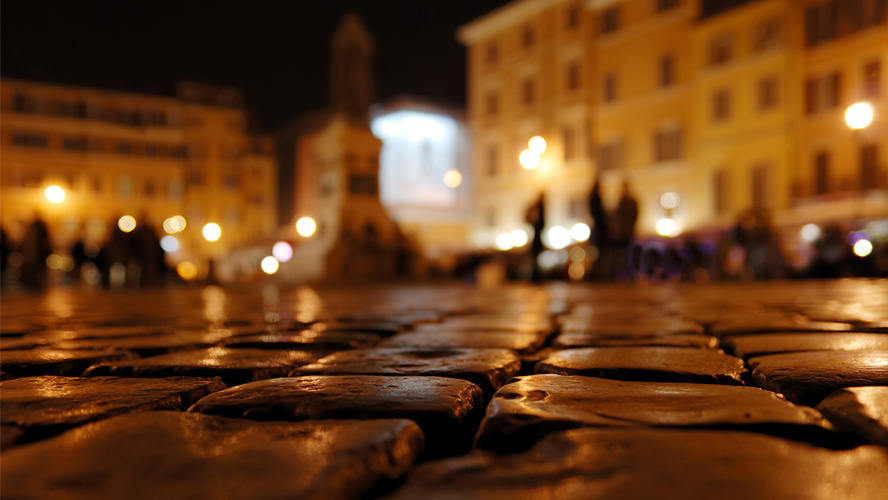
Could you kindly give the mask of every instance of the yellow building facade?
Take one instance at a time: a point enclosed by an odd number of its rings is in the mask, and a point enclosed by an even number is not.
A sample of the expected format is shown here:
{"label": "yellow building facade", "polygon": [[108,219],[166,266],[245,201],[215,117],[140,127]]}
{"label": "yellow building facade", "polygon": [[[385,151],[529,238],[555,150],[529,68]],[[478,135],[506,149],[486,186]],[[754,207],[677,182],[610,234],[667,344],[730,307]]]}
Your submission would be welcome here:
{"label": "yellow building facade", "polygon": [[[165,220],[178,214],[186,220],[185,228],[175,233],[179,248],[166,255],[170,264],[187,260],[205,268],[208,260],[274,236],[277,226],[275,207],[276,164],[271,138],[249,134],[239,92],[191,84],[180,84],[177,98],[170,98],[8,79],[3,79],[0,89],[0,119],[2,123],[0,166],[0,198],[2,227],[13,241],[20,241],[30,223],[38,216],[46,221],[54,248],[63,253],[80,239],[93,248],[102,245],[121,216],[132,215],[138,224],[152,224],[161,236],[166,235],[161,226]],[[204,224],[217,223],[223,231],[219,240],[210,243],[201,235]],[[53,184],[64,189],[64,200],[53,204],[44,193]]]}
{"label": "yellow building facade", "polygon": [[[547,226],[564,225],[587,219],[585,197],[594,178],[600,178],[606,206],[615,207],[622,182],[627,180],[640,207],[637,234],[655,235],[657,220],[669,216],[683,232],[719,230],[732,226],[742,214],[754,208],[768,211],[777,225],[792,232],[804,224],[888,218],[886,170],[888,156],[884,65],[888,63],[888,25],[884,0],[825,1],[755,0],[731,4],[696,0],[520,0],[462,27],[457,36],[468,48],[468,117],[473,139],[476,202],[475,241],[485,247],[495,235],[515,227],[542,186],[548,191]],[[545,137],[550,147],[548,170],[522,171],[517,156],[533,134]],[[853,133],[844,122],[845,108],[857,101],[868,101],[876,112],[873,124]],[[669,210],[661,205],[662,194],[676,192],[681,202]],[[577,61],[579,77],[572,78],[571,61]],[[528,103],[527,81],[536,92]],[[577,124],[575,134],[565,132],[570,123]],[[579,154],[567,155],[575,140]]]}

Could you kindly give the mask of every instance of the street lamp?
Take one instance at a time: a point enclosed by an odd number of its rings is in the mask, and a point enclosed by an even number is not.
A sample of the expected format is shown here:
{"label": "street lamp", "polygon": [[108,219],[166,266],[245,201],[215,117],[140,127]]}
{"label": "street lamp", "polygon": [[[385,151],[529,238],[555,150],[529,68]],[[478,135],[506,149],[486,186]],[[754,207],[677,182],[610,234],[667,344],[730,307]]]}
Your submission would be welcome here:
{"label": "street lamp", "polygon": [[535,136],[528,141],[528,149],[524,150],[519,156],[519,162],[522,167],[528,170],[536,169],[540,163],[540,157],[545,151],[547,147],[546,141],[541,136]]}
{"label": "street lamp", "polygon": [[48,187],[47,187],[44,193],[46,198],[50,203],[57,204],[61,203],[65,199],[66,195],[64,189],[57,185],[53,185]]}
{"label": "street lamp", "polygon": [[847,125],[853,130],[859,130],[868,127],[873,120],[874,114],[872,106],[864,102],[859,102],[848,107],[845,114],[845,120]]}

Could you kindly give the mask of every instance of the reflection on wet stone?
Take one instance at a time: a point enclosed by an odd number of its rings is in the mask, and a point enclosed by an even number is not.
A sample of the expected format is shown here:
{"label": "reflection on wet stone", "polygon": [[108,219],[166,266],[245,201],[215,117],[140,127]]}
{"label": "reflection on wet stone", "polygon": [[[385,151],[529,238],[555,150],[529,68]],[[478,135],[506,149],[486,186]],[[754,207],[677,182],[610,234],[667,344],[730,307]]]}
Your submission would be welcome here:
{"label": "reflection on wet stone", "polygon": [[0,404],[3,410],[0,414],[0,423],[21,429],[23,433],[17,441],[31,441],[52,435],[79,425],[128,412],[166,409],[183,411],[204,396],[227,387],[218,379],[204,379],[181,377],[157,379],[134,379],[111,377],[94,377],[90,378],[47,376],[16,379],[0,384]]}
{"label": "reflection on wet stone", "polygon": [[301,351],[277,351],[261,349],[239,349],[212,348],[203,350],[178,352],[141,359],[101,363],[92,366],[84,372],[83,376],[101,376],[105,375],[127,377],[161,377],[182,376],[212,378],[219,377],[229,386],[237,385],[253,381],[284,376],[296,366],[312,362],[315,358],[312,354]]}
{"label": "reflection on wet stone", "polygon": [[724,347],[740,357],[744,358],[788,352],[817,351],[833,351],[882,350],[888,350],[888,335],[867,333],[771,333],[773,334],[733,336],[723,340]]}
{"label": "reflection on wet stone", "polygon": [[823,400],[817,407],[823,414],[841,429],[858,434],[869,442],[883,446],[888,447],[888,387],[879,387],[857,387],[839,390],[833,393]]}
{"label": "reflection on wet stone", "polygon": [[830,450],[779,438],[742,432],[644,429],[577,429],[549,435],[525,453],[501,456],[481,453],[423,464],[411,473],[406,484],[390,499],[442,499],[459,498],[516,500],[520,499],[657,498],[712,498],[746,500],[755,498],[856,499],[881,498],[888,487],[888,450],[871,445],[847,450]]}
{"label": "reflection on wet stone", "polygon": [[57,437],[5,452],[0,468],[4,497],[54,499],[102,499],[106,498],[159,499],[222,498],[252,500],[290,498],[357,498],[383,482],[397,479],[408,469],[422,449],[422,434],[416,424],[408,420],[277,422],[259,422],[180,412],[143,412],[115,417],[72,430]]}
{"label": "reflection on wet stone", "polygon": [[3,372],[19,377],[46,375],[77,376],[93,364],[105,361],[124,360],[135,357],[132,353],[106,350],[99,350],[93,349],[81,350],[47,349],[21,350],[5,351],[0,358],[0,368]]}
{"label": "reflection on wet stone", "polygon": [[790,403],[771,392],[756,388],[706,384],[639,382],[616,381],[590,377],[544,374],[517,377],[499,389],[490,404],[477,437],[478,447],[503,451],[527,448],[541,437],[552,432],[579,427],[689,427],[738,428],[752,431],[794,435],[808,434],[813,438],[826,436],[828,425],[817,411]]}
{"label": "reflection on wet stone", "polygon": [[467,381],[441,377],[339,375],[335,376],[309,376],[275,379],[249,383],[212,394],[200,400],[189,411],[230,417],[260,420],[291,420],[344,418],[353,419],[394,418],[409,418],[418,423],[425,435],[427,456],[452,455],[467,452],[483,412],[482,392],[479,387]]}
{"label": "reflection on wet stone", "polygon": [[401,348],[391,347],[345,351],[333,354],[313,363],[294,370],[289,376],[317,374],[332,375],[418,375],[437,376],[463,379],[478,385],[484,392],[486,401],[506,381],[520,372],[520,361],[517,355],[512,351],[504,349],[477,349],[455,348],[444,349],[424,348]]}
{"label": "reflection on wet stone", "polygon": [[625,380],[736,384],[741,384],[741,377],[745,371],[742,360],[716,350],[673,347],[599,347],[570,349],[554,352],[540,361],[535,368],[535,373],[553,373],[567,375],[582,375]]}

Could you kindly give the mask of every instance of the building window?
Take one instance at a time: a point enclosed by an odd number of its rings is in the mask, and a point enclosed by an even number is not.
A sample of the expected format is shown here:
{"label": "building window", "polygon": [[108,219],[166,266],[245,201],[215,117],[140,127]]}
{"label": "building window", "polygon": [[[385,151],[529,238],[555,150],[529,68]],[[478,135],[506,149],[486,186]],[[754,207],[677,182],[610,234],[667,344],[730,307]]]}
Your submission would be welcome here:
{"label": "building window", "polygon": [[664,12],[670,10],[675,7],[679,6],[679,0],[657,0],[657,12]]}
{"label": "building window", "polygon": [[131,154],[132,150],[132,146],[130,143],[126,142],[119,142],[117,145],[117,150],[119,154],[127,155]]}
{"label": "building window", "polygon": [[721,215],[728,213],[730,209],[730,173],[725,169],[720,169],[714,172],[713,178],[714,210],[716,214]]}
{"label": "building window", "polygon": [[860,186],[862,190],[876,189],[881,187],[879,182],[880,178],[880,172],[878,166],[878,146],[874,144],[863,146],[860,151]]}
{"label": "building window", "polygon": [[579,88],[580,84],[580,67],[578,62],[573,62],[568,65],[567,72],[567,90],[575,90]]}
{"label": "building window", "polygon": [[186,178],[188,185],[195,186],[200,186],[203,182],[203,176],[201,171],[197,168],[193,168],[188,170]]}
{"label": "building window", "polygon": [[825,84],[824,87],[823,101],[826,108],[831,109],[841,106],[841,75],[838,73],[834,73],[828,76],[824,79]]}
{"label": "building window", "polygon": [[498,95],[496,91],[491,91],[487,93],[486,102],[486,111],[488,116],[496,116],[498,112]]}
{"label": "building window", "polygon": [[378,193],[378,180],[374,175],[352,173],[349,177],[349,193],[353,195],[361,195],[376,196]]}
{"label": "building window", "polygon": [[184,190],[182,182],[178,179],[169,179],[167,186],[167,197],[173,200],[181,200],[184,194]]}
{"label": "building window", "polygon": [[122,176],[117,179],[117,194],[119,198],[126,199],[132,197],[134,193],[135,189],[135,184],[132,178],[128,176]]}
{"label": "building window", "polygon": [[534,31],[532,27],[525,27],[522,36],[522,40],[523,46],[527,48],[531,47],[534,43],[535,36]]}
{"label": "building window", "polygon": [[819,82],[815,79],[810,79],[806,81],[805,88],[805,107],[806,113],[811,114],[817,113],[819,108]]}
{"label": "building window", "polygon": [[618,5],[605,10],[602,14],[600,29],[601,34],[607,34],[615,31],[619,28],[620,14]]}
{"label": "building window", "polygon": [[837,36],[838,28],[838,9],[837,2],[835,0],[809,7],[806,11],[805,19],[806,29],[806,41],[808,46],[813,46],[826,41],[833,39]]}
{"label": "building window", "polygon": [[146,197],[153,198],[156,193],[156,186],[153,180],[147,180],[144,186],[144,193]]}
{"label": "building window", "polygon": [[12,141],[14,145],[37,148],[46,148],[48,145],[48,140],[46,136],[47,135],[30,133],[12,133]]}
{"label": "building window", "polygon": [[533,105],[535,98],[535,81],[531,78],[527,78],[523,81],[522,88],[522,100],[523,104],[528,105]]}
{"label": "building window", "polygon": [[486,172],[488,176],[496,176],[499,170],[498,149],[496,145],[489,145],[487,151],[487,170]]}
{"label": "building window", "polygon": [[680,159],[682,155],[681,146],[681,132],[680,128],[671,127],[667,128],[662,128],[656,131],[654,139],[655,145],[655,162],[661,162]]}
{"label": "building window", "polygon": [[158,153],[157,146],[153,144],[149,144],[145,146],[145,155],[151,157],[155,157]]}
{"label": "building window", "polygon": [[599,149],[599,169],[602,171],[617,170],[622,168],[622,150],[621,143],[615,140],[601,145]]}
{"label": "building window", "polygon": [[865,98],[877,98],[881,96],[881,63],[878,59],[867,63],[863,69],[863,76],[864,84],[863,93]]}
{"label": "building window", "polygon": [[675,83],[675,61],[673,55],[664,55],[660,61],[660,85],[663,87],[669,87]]}
{"label": "building window", "polygon": [[723,121],[728,119],[731,114],[731,98],[730,91],[727,89],[718,89],[712,96],[712,112],[711,116],[713,121]]}
{"label": "building window", "polygon": [[772,76],[763,77],[758,82],[757,97],[759,111],[765,111],[773,109],[778,106],[779,96],[779,82],[778,77],[772,75]]}
{"label": "building window", "polygon": [[67,137],[62,139],[62,147],[67,150],[78,151],[87,151],[89,148],[89,142],[85,138],[81,137]]}
{"label": "building window", "polygon": [[499,56],[499,50],[498,46],[495,42],[491,42],[487,47],[486,56],[488,65],[495,65],[498,60]]}
{"label": "building window", "polygon": [[580,15],[580,10],[579,6],[575,5],[571,5],[568,9],[567,16],[567,27],[571,29],[578,27],[579,23]]}
{"label": "building window", "polygon": [[603,98],[604,102],[612,102],[616,100],[617,96],[617,80],[615,75],[611,73],[606,75],[604,79]]}
{"label": "building window", "polygon": [[780,18],[772,17],[759,23],[755,26],[753,34],[753,41],[752,48],[755,53],[776,47],[780,44],[781,30]]}
{"label": "building window", "polygon": [[815,157],[815,194],[820,195],[828,194],[830,190],[830,177],[829,154],[825,152],[819,152]]}
{"label": "building window", "polygon": [[569,127],[564,127],[562,130],[564,160],[567,161],[572,160],[576,155],[576,139],[575,135],[573,128]]}
{"label": "building window", "polygon": [[753,207],[757,209],[767,209],[770,205],[770,172],[774,167],[769,163],[759,163],[754,166],[752,170],[751,186]]}
{"label": "building window", "polygon": [[713,37],[709,42],[708,63],[710,65],[718,65],[728,62],[732,57],[733,39],[730,33],[723,33]]}

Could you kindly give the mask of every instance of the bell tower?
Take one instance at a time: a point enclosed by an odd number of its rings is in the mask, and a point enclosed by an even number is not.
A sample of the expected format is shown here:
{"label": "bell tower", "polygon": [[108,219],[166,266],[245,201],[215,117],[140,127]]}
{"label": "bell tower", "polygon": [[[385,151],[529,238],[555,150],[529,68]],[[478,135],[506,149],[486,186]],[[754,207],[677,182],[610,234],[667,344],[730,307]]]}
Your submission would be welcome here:
{"label": "bell tower", "polygon": [[331,50],[330,99],[333,110],[356,120],[367,121],[369,108],[375,102],[375,92],[372,68],[372,59],[375,49],[373,40],[359,17],[351,11],[344,17],[331,39]]}

